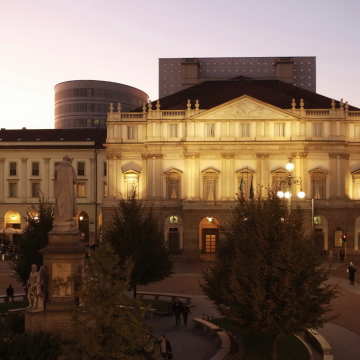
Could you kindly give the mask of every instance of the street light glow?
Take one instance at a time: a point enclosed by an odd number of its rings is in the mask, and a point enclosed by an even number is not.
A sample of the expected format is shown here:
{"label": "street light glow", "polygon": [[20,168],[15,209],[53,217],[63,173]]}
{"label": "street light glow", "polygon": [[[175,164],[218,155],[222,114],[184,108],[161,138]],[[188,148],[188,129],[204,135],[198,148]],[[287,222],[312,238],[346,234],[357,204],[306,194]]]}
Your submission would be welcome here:
{"label": "street light glow", "polygon": [[281,198],[285,195],[284,194],[282,191],[278,191],[277,194],[278,197]]}
{"label": "street light glow", "polygon": [[302,190],[298,193],[298,197],[302,199],[303,198],[305,197],[305,192],[302,191]]}
{"label": "street light glow", "polygon": [[285,196],[284,194],[285,198],[289,199],[291,197],[291,193],[289,191],[285,192]]}

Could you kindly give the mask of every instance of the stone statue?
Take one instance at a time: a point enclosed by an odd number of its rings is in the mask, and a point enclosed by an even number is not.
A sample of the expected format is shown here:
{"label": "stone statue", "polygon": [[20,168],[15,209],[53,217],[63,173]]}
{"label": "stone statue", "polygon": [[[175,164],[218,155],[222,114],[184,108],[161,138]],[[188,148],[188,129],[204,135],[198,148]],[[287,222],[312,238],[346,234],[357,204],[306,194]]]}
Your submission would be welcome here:
{"label": "stone statue", "polygon": [[29,304],[28,309],[31,311],[44,311],[44,294],[42,290],[43,280],[43,267],[41,267],[39,273],[37,270],[37,265],[33,264],[31,267],[31,272],[27,283],[28,291],[28,296]]}
{"label": "stone statue", "polygon": [[63,160],[57,167],[56,165],[54,174],[55,182],[55,199],[54,220],[60,222],[72,221],[77,214],[77,206],[74,186],[76,183],[76,176],[75,169],[71,165],[69,156],[63,156]]}

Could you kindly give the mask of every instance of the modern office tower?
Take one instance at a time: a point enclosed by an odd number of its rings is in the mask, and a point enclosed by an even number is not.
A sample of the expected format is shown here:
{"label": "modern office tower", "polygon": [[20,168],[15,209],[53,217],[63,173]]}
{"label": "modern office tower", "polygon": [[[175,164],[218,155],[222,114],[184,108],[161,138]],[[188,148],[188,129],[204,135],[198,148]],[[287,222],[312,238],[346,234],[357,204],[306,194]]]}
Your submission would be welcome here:
{"label": "modern office tower", "polygon": [[306,57],[249,57],[193,58],[159,58],[159,98],[167,96],[207,80],[225,80],[240,76],[259,79],[277,79],[311,91],[316,92],[316,57],[312,56]]}
{"label": "modern office tower", "polygon": [[148,95],[144,92],[136,88],[126,85],[112,82],[91,80],[74,80],[60,83],[55,86],[55,122],[54,120],[55,129],[64,128],[69,128],[98,127],[105,128],[107,115],[110,103],[113,102],[116,110],[117,103],[121,102],[122,111],[130,111],[148,102]]}

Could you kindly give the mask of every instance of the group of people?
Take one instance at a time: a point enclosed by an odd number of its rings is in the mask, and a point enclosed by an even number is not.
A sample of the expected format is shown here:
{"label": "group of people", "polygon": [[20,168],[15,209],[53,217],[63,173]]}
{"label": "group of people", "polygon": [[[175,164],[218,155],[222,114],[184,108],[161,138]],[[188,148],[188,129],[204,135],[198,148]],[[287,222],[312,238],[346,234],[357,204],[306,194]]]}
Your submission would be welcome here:
{"label": "group of people", "polygon": [[175,318],[176,326],[181,324],[181,314],[183,315],[183,319],[185,327],[187,326],[187,324],[188,314],[191,313],[189,306],[185,303],[183,303],[177,298],[176,298],[173,304],[173,311],[175,315]]}
{"label": "group of people", "polygon": [[[172,348],[169,340],[167,339],[166,339],[165,335],[161,335],[161,338],[158,343],[159,347],[160,353],[163,359],[170,360],[172,359]],[[145,347],[144,348],[147,360],[153,360],[152,353],[153,355],[154,343],[149,333],[147,336],[147,343]]]}

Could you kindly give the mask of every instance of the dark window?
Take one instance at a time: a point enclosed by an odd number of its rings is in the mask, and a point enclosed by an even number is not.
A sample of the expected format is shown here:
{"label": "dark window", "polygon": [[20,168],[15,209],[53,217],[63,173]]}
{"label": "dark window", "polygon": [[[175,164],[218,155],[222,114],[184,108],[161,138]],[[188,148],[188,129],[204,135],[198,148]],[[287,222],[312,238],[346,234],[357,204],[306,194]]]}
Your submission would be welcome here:
{"label": "dark window", "polygon": [[35,175],[39,175],[39,162],[32,162],[32,173],[33,177]]}
{"label": "dark window", "polygon": [[17,175],[17,163],[15,162],[10,162],[10,175]]}
{"label": "dark window", "polygon": [[77,165],[78,170],[78,174],[76,175],[80,176],[84,176],[85,174],[85,163],[83,162],[78,162]]}
{"label": "dark window", "polygon": [[32,183],[32,197],[34,198],[39,196],[40,184],[38,183]]}
{"label": "dark window", "polygon": [[107,164],[108,163],[104,162],[104,170],[103,175],[106,176],[107,174]]}

